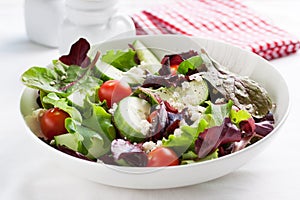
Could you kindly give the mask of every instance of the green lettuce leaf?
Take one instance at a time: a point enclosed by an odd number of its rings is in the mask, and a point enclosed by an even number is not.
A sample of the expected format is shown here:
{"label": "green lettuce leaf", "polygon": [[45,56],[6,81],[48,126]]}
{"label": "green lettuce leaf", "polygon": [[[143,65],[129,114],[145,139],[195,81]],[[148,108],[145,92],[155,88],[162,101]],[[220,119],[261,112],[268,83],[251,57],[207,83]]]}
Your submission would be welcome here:
{"label": "green lettuce leaf", "polygon": [[68,101],[66,98],[62,98],[58,97],[55,93],[49,93],[48,95],[43,97],[42,101],[47,104],[50,104],[63,110],[69,114],[73,119],[79,122],[82,122],[82,117],[80,113],[75,107],[71,106],[68,105]]}
{"label": "green lettuce leaf", "polygon": [[199,160],[197,154],[192,151],[190,151],[182,155],[182,158],[181,165],[189,164],[205,161],[214,159],[218,158],[218,149],[216,149],[216,150],[205,157],[200,159]]}
{"label": "green lettuce leaf", "polygon": [[202,132],[207,128],[208,124],[208,123],[205,119],[201,119],[197,127],[185,126],[180,127],[181,131],[181,135],[177,136],[173,135],[174,134],[169,135],[167,139],[165,138],[163,138],[162,143],[164,147],[168,147],[173,149],[178,155],[181,155],[189,150],[194,150],[194,144],[200,132]]}
{"label": "green lettuce leaf", "polygon": [[190,70],[192,71],[196,69],[200,66],[202,65],[203,61],[201,57],[199,56],[194,56],[186,60],[182,61],[178,67],[177,72],[181,74],[185,74],[184,75]]}
{"label": "green lettuce leaf", "polygon": [[245,110],[239,110],[237,111],[233,109],[230,112],[230,116],[231,120],[234,124],[238,126],[241,121],[247,120],[252,117],[250,113]]}
{"label": "green lettuce leaf", "polygon": [[62,91],[60,91],[58,85],[55,85],[59,79],[59,75],[53,70],[48,68],[40,67],[35,66],[37,67],[32,67],[26,71],[22,74],[22,82],[27,86],[31,88],[43,90],[47,92],[48,93],[52,92],[63,95],[65,93]]}
{"label": "green lettuce leaf", "polygon": [[64,64],[59,61],[53,61],[53,68],[36,67],[32,67],[23,73],[21,77],[23,83],[28,87],[44,91],[45,93],[49,93],[53,92],[62,97],[67,97],[72,93],[76,91],[84,91],[88,93],[94,88],[102,84],[102,81],[92,75],[92,67],[94,63],[91,64],[90,67],[85,68],[81,68],[80,66],[73,65],[69,66]]}
{"label": "green lettuce leaf", "polygon": [[90,108],[85,110],[85,113],[83,113],[84,117],[82,124],[87,127],[99,133],[104,137],[106,137],[111,141],[116,138],[116,131],[114,126],[112,123],[112,115],[107,112],[106,111],[102,106],[95,104],[86,99],[84,108]]}
{"label": "green lettuce leaf", "polygon": [[105,55],[102,56],[102,61],[107,63],[113,66],[122,71],[127,71],[131,68],[138,65],[135,60],[136,53],[134,50],[130,49],[127,50],[129,51],[124,51],[120,50],[116,51],[112,50],[107,51]]}
{"label": "green lettuce leaf", "polygon": [[190,150],[191,151],[185,152],[187,153],[182,154],[182,160],[193,160],[198,158],[197,154],[195,152]]}
{"label": "green lettuce leaf", "polygon": [[206,102],[208,105],[205,111],[205,114],[210,116],[211,126],[209,127],[215,126],[219,126],[222,124],[225,117],[229,117],[233,103],[230,99],[227,104],[214,104],[209,101]]}
{"label": "green lettuce leaf", "polygon": [[195,147],[195,142],[198,137],[199,133],[202,133],[205,129],[210,128],[215,126],[219,126],[223,124],[224,118],[229,117],[233,103],[232,101],[227,102],[229,103],[223,104],[214,104],[208,101],[209,102],[206,102],[208,105],[200,121],[199,122],[198,126],[188,126],[188,125],[180,127],[181,133],[181,135],[176,136],[172,134],[168,136],[168,139],[164,138],[162,141],[163,146],[171,148],[175,150],[178,155],[179,155],[183,154],[189,151],[194,151]]}
{"label": "green lettuce leaf", "polygon": [[69,140],[64,140],[60,137],[63,137],[64,135],[58,136],[55,137],[56,144],[59,145],[63,145],[75,151],[77,151],[82,154],[91,159],[98,158],[103,155],[107,153],[110,149],[110,145],[111,141],[104,135],[102,135],[91,129],[82,125],[76,121],[71,118],[67,118],[65,124],[66,122],[66,129],[67,129],[69,133],[65,135],[69,136]]}

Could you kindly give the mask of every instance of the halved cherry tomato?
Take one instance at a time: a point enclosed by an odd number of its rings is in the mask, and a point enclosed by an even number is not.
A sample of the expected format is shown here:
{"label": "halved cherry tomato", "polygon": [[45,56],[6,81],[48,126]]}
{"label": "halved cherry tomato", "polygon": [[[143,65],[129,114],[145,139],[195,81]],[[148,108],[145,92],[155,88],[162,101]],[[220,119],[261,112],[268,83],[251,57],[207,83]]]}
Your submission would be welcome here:
{"label": "halved cherry tomato", "polygon": [[147,166],[150,167],[157,167],[168,166],[172,166],[179,165],[179,161],[178,157],[175,152],[171,149],[166,147],[157,147],[148,154],[148,162]]}
{"label": "halved cherry tomato", "polygon": [[150,114],[147,118],[147,121],[150,123],[152,123],[154,119],[155,119],[158,114],[158,111],[156,110],[151,113]]}
{"label": "halved cherry tomato", "polygon": [[130,87],[126,82],[122,82],[118,80],[109,80],[104,83],[103,84],[98,91],[98,95],[100,100],[102,101],[106,100],[108,107],[113,107],[111,106],[115,103],[117,103],[124,98],[128,96],[132,93],[132,91]]}
{"label": "halved cherry tomato", "polygon": [[177,73],[177,72],[179,65],[178,64],[174,64],[170,66],[171,73],[172,75],[176,75]]}
{"label": "halved cherry tomato", "polygon": [[55,136],[67,133],[68,132],[65,127],[65,119],[69,117],[70,117],[69,114],[62,110],[58,108],[52,108],[48,110],[41,116],[40,120],[40,124],[41,130],[44,135],[47,139],[52,140],[54,137]]}

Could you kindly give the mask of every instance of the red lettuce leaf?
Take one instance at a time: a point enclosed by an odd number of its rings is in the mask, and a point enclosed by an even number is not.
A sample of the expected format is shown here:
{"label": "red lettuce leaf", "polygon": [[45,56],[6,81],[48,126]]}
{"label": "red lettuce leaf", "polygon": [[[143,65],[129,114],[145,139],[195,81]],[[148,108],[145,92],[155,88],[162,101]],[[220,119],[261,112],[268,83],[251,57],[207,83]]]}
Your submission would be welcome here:
{"label": "red lettuce leaf", "polygon": [[195,151],[197,154],[199,158],[203,158],[217,149],[220,145],[227,144],[227,143],[240,141],[242,138],[242,134],[240,130],[232,123],[231,122],[230,118],[225,118],[222,125],[218,126],[216,126],[206,129],[204,132],[200,133],[196,141],[195,142]]}
{"label": "red lettuce leaf", "polygon": [[247,137],[251,136],[255,133],[256,127],[254,119],[251,116],[248,120],[244,120],[239,123],[240,130],[243,132],[243,137]]}
{"label": "red lettuce leaf", "polygon": [[198,55],[199,54],[195,51],[191,50],[192,51],[185,52],[178,54],[167,55],[163,58],[161,63],[164,64],[166,64],[164,63],[168,61],[166,60],[169,60],[171,66],[172,65],[178,65],[183,61],[188,59],[194,56]]}
{"label": "red lettuce leaf", "polygon": [[82,38],[80,38],[77,42],[72,45],[70,51],[68,55],[64,55],[59,58],[59,60],[63,63],[67,65],[75,65],[80,66],[83,68],[87,67],[90,63],[90,60],[87,54],[90,48],[90,44],[89,43],[86,39]]}
{"label": "red lettuce leaf", "polygon": [[146,153],[142,151],[141,145],[137,144],[132,144],[128,141],[126,141],[122,139],[117,139],[112,141],[111,146],[111,151],[114,159],[116,163],[122,163],[122,165],[127,165],[137,167],[143,167],[147,166],[148,160],[147,154]]}
{"label": "red lettuce leaf", "polygon": [[267,135],[274,129],[274,125],[275,121],[274,116],[273,114],[269,112],[267,115],[260,119],[255,119],[255,127],[256,125],[255,131],[258,135],[263,136],[263,137]]}
{"label": "red lettuce leaf", "polygon": [[274,118],[272,113],[268,113],[265,117],[258,119],[249,118],[248,120],[244,120],[239,123],[239,126],[242,133],[242,138],[240,141],[234,142],[230,144],[221,145],[219,148],[219,156],[223,156],[243,149],[248,146],[253,144],[261,139],[270,133],[274,128]]}
{"label": "red lettuce leaf", "polygon": [[124,159],[129,166],[139,167],[143,167],[147,166],[148,160],[148,158],[145,152],[125,152],[127,153],[122,153],[119,157],[119,159]]}
{"label": "red lettuce leaf", "polygon": [[94,160],[90,159],[84,155],[80,153],[70,149],[65,146],[60,146],[60,145],[56,147],[58,150],[67,154],[75,157],[81,159],[89,161],[91,161],[95,162]]}
{"label": "red lettuce leaf", "polygon": [[163,67],[159,70],[159,74],[162,75],[170,75],[171,73],[170,66],[174,65],[178,65],[185,60],[186,60],[194,56],[198,55],[199,54],[195,51],[191,51],[185,52],[179,54],[165,55],[161,62],[162,66]]}
{"label": "red lettuce leaf", "polygon": [[180,75],[173,75],[171,72],[170,66],[174,65],[178,65],[182,62],[194,56],[198,55],[199,54],[195,51],[190,51],[178,54],[167,55],[163,58],[161,62],[162,66],[158,73],[160,75],[157,75],[147,74],[146,78],[142,86],[143,87],[150,87],[154,88],[165,87],[176,87],[180,86],[182,82],[189,80],[188,77],[187,77]]}
{"label": "red lettuce leaf", "polygon": [[[80,84],[83,85],[84,81],[90,83],[89,81],[86,81],[86,78],[89,77],[89,74],[95,66],[100,56],[100,52],[97,52],[94,58],[85,69],[84,68],[82,74],[78,75],[77,79],[71,82],[59,89],[59,90],[64,91],[68,90],[70,88],[75,85],[79,83],[83,80],[83,83]],[[89,89],[91,88],[93,87],[89,87]]]}
{"label": "red lettuce leaf", "polygon": [[155,141],[160,140],[165,137],[166,138],[171,134],[173,134],[174,130],[179,127],[180,122],[186,114],[186,110],[179,112],[176,110],[171,108],[170,104],[166,104],[166,101],[161,101],[159,108],[153,111],[155,115],[151,121],[150,138],[150,140]]}
{"label": "red lettuce leaf", "polygon": [[161,102],[159,107],[157,110],[153,111],[154,115],[152,119],[151,120],[151,125],[149,138],[150,136],[152,139],[153,140],[157,140],[162,138],[163,137],[162,135],[165,131],[166,126],[169,124],[168,115],[165,104],[162,102]]}
{"label": "red lettuce leaf", "polygon": [[146,88],[151,87],[155,89],[162,87],[177,87],[181,86],[182,83],[187,80],[187,78],[183,76],[175,75],[164,75],[164,76],[148,74],[147,76],[146,74],[146,78],[142,86]]}

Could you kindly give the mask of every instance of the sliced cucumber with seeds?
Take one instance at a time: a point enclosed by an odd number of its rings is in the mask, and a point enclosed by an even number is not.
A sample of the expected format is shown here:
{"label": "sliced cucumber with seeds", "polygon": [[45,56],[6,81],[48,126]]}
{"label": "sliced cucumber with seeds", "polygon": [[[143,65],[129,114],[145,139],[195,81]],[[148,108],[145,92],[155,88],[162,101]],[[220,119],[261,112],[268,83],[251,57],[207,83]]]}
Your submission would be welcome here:
{"label": "sliced cucumber with seeds", "polygon": [[139,59],[142,63],[143,67],[147,69],[150,73],[154,74],[158,72],[162,65],[161,64],[158,58],[139,40],[135,40],[133,43],[133,47],[134,47],[137,53],[137,55]]}
{"label": "sliced cucumber with seeds", "polygon": [[120,132],[123,137],[126,137],[126,139],[132,142],[140,142],[144,140],[146,138],[150,128],[150,123],[146,120],[150,113],[151,106],[146,100],[131,96],[125,98],[120,101],[116,110],[114,113],[114,119],[115,125]]}

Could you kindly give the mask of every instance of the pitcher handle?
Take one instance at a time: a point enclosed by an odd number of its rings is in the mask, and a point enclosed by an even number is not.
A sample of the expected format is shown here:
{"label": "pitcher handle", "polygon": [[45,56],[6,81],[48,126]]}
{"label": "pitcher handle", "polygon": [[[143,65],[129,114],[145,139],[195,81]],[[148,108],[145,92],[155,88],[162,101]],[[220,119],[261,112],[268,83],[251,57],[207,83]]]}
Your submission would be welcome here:
{"label": "pitcher handle", "polygon": [[[113,30],[118,30],[120,34],[129,33],[130,33],[130,36],[134,36],[136,32],[135,31],[135,26],[132,19],[129,16],[120,14],[113,15],[110,19],[108,24],[110,29]],[[125,24],[126,28],[125,30],[119,30],[118,24],[121,23]]]}

